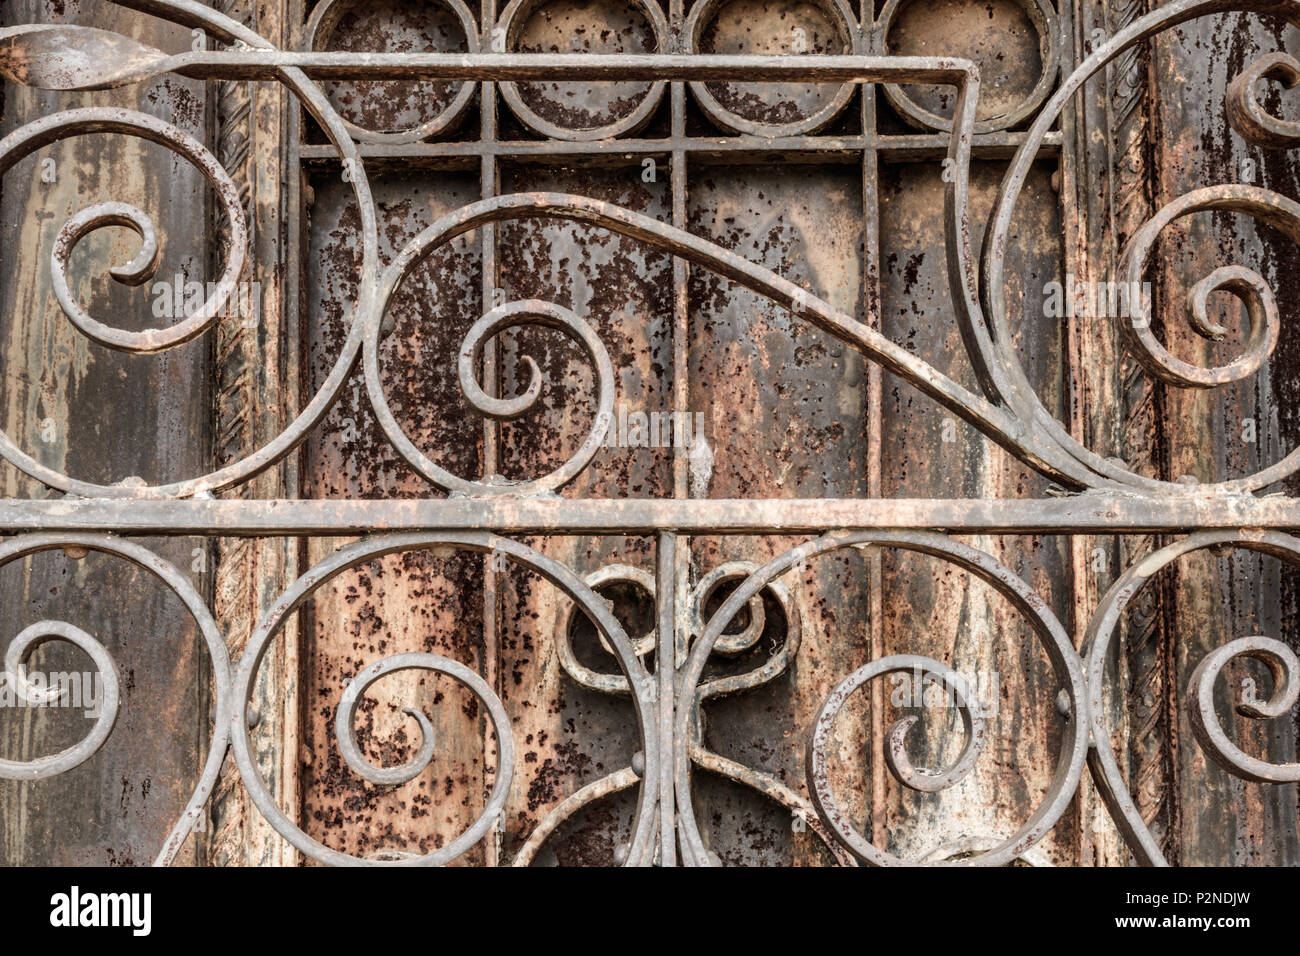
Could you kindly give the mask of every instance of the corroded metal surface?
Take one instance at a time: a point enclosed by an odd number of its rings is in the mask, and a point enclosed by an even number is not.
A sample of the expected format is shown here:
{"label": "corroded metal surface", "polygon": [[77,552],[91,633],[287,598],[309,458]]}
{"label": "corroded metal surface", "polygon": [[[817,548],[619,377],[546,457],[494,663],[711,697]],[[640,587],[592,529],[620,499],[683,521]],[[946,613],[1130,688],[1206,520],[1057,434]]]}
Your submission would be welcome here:
{"label": "corroded metal surface", "polygon": [[[352,4],[318,3],[301,52],[282,51],[247,26],[192,0],[124,0],[122,4],[204,32],[231,47],[170,55],[111,33],[61,25],[0,29],[0,73],[16,83],[61,90],[111,89],[166,76],[279,83],[320,135],[297,155],[338,164],[308,187],[313,275],[304,394],[277,434],[196,476],[83,480],[24,451],[18,438],[0,432],[0,458],[64,498],[0,500],[0,563],[41,551],[107,551],[152,572],[188,609],[207,647],[212,670],[213,732],[197,785],[156,861],[170,863],[197,822],[226,760],[268,825],[305,857],[327,864],[440,865],[468,857],[536,864],[564,829],[583,825],[617,863],[704,866],[751,858],[721,823],[762,799],[821,840],[791,853],[873,865],[1035,862],[1083,788],[1085,765],[1128,850],[1144,865],[1167,862],[1113,750],[1111,640],[1123,611],[1159,570],[1195,550],[1237,548],[1297,563],[1300,505],[1262,492],[1300,470],[1300,447],[1207,481],[1165,480],[1089,444],[1046,393],[1059,385],[1043,356],[1066,345],[1027,324],[1027,275],[1056,267],[1057,249],[1016,243],[1027,219],[1056,232],[1043,156],[1083,84],[1147,39],[1202,16],[1238,9],[1300,22],[1295,0],[1176,0],[1102,38],[1066,73],[1058,10],[1037,0],[1014,4],[1036,37],[1040,72],[1023,91],[981,111],[981,70],[968,58],[875,52],[917,40],[892,0],[867,32],[840,0],[803,4],[820,26],[789,54],[735,36],[736,3],[644,4],[617,35],[569,54],[549,50],[537,3],[514,0],[488,44],[459,0],[447,5],[463,35],[408,53],[351,49],[343,32]],[[153,279],[161,241],[148,215],[128,202],[98,202],[67,219],[49,258],[57,303],[79,333],[128,354],[168,352],[214,328],[245,270],[250,238],[242,194],[218,158],[183,130],[138,110],[83,106],[31,122],[0,140],[0,172],[70,135],[117,133],[158,143],[192,166],[211,186],[225,231],[222,275],[193,311],[166,328],[131,331],[92,317],[67,279],[75,246],[109,226],[134,231],[139,252],[109,273],[126,286]],[[958,673],[964,659],[903,652],[883,599],[848,587],[864,571],[877,588],[914,574],[917,555],[941,568],[898,605],[950,600],[954,573],[964,600],[988,588],[968,620],[1005,638],[1022,669],[1004,685],[1019,724],[1058,752],[1019,777],[1026,789],[972,833],[934,826],[932,846],[892,853],[882,797],[888,783],[944,802],[978,777],[1000,725],[984,711],[995,702]],[[863,155],[861,192],[878,189],[874,95],[847,111],[859,86],[880,86],[902,123],[924,129],[890,148],[943,161],[941,186],[894,174],[895,194],[936,193],[919,220],[888,200],[861,225],[842,228],[855,186],[804,207],[820,222],[791,227],[779,180],[744,198],[722,171],[686,202],[686,164],[734,156]],[[980,494],[1031,488],[1031,498],[884,499],[880,476],[815,468],[818,455],[876,455],[891,435],[926,426],[900,413],[882,424],[880,371],[995,443],[1009,463],[972,483]],[[1121,320],[1137,362],[1164,385],[1208,391],[1256,377],[1280,348],[1280,299],[1256,270],[1217,265],[1187,290],[1187,325],[1206,342],[1230,335],[1211,307],[1227,293],[1244,305],[1250,334],[1232,359],[1176,357],[1145,298]],[[304,537],[309,568],[265,609],[235,664],[204,600],[175,567],[123,534]],[[1216,683],[1246,659],[1264,665],[1272,691],[1241,701],[1236,714],[1253,722],[1283,719],[1296,704],[1300,664],[1288,644],[1255,634],[1224,642],[1196,661],[1186,688],[1190,721],[1207,758],[1233,776],[1265,786],[1297,779],[1296,762],[1258,759],[1234,743],[1215,706]],[[253,739],[262,662],[302,611],[308,648],[303,805],[285,807],[264,775]],[[618,402],[668,365],[674,402],[690,401],[701,381],[734,391],[710,424],[753,430],[754,440],[667,442],[620,472],[601,451],[628,438]],[[85,739],[51,756],[0,761],[0,778],[29,781],[74,771],[105,743],[117,719],[121,678],[106,645],[72,623],[42,620],[10,643],[3,678],[29,699],[44,699],[25,674],[33,647],[62,640],[87,652],[112,693]],[[1058,610],[1065,559],[1027,534],[1191,533],[1131,565],[1091,608],[1076,595],[1071,614],[1090,618],[1088,647],[1077,650]],[[1244,214],[1300,242],[1300,205],[1264,186],[1205,185],[1162,204],[1126,237],[1117,272],[1130,285],[1145,282],[1164,230],[1196,212]],[[764,749],[742,741],[729,698],[747,696],[776,713],[783,680],[817,663],[817,715],[803,738]],[[1279,150],[1298,142],[1293,124],[1259,105],[1258,81],[1296,82],[1295,61],[1280,54],[1255,60],[1226,93],[1228,119],[1250,143]],[[796,424],[821,423],[818,402],[839,405],[818,447],[780,434],[787,368],[813,368],[825,353],[852,385],[806,394]],[[914,712],[889,724],[875,679],[912,675],[919,689],[955,695],[942,734],[921,735]],[[496,164],[566,155],[669,171],[669,195],[561,170],[538,174]],[[371,157],[478,162],[479,184],[448,182],[416,212],[411,174],[366,168]],[[371,129],[339,104],[398,81],[436,101],[433,118],[387,117]],[[927,361],[891,322],[894,303],[938,313],[964,362]],[[214,499],[301,453],[310,500]],[[557,716],[593,729],[626,720],[591,768],[550,739]],[[882,220],[944,255],[879,274]],[[498,83],[513,120],[480,98],[483,144],[424,143],[457,132],[473,99]],[[710,301],[735,294],[749,327],[691,328],[687,313],[722,314]],[[366,691],[396,674],[423,705],[383,713]],[[439,760],[458,766],[407,804],[390,791],[422,780]],[[687,92],[707,119],[736,138],[695,137],[688,127]],[[610,84],[581,111],[562,105],[580,81]],[[898,490],[941,469],[929,462],[888,476]],[[615,244],[604,264],[644,256],[632,272],[601,271],[597,244]],[[545,139],[512,144],[496,128],[512,122]],[[866,774],[873,786],[842,800],[837,781]],[[564,699],[575,687],[612,700],[593,707]],[[544,449],[523,424],[542,421],[557,441]],[[870,633],[855,646],[844,633],[865,613]],[[439,678],[459,684],[460,713],[449,708]],[[952,537],[1017,534],[1015,547]],[[468,601],[483,590],[482,646]],[[785,5],[761,3],[760,18],[784,19]],[[620,799],[626,818],[592,816]],[[487,421],[481,438],[463,426],[466,415]],[[701,788],[705,773],[736,791]],[[634,289],[643,307],[616,312]],[[562,378],[567,404],[546,394]],[[1008,159],[1000,177],[983,159]],[[874,407],[849,405],[861,389]]]}

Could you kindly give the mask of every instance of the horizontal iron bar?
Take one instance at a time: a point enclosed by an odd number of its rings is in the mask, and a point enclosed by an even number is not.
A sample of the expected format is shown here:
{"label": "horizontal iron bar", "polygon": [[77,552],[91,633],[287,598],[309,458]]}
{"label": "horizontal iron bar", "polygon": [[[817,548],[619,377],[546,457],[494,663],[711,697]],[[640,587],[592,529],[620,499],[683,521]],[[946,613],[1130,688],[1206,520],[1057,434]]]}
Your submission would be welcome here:
{"label": "horizontal iron bar", "polygon": [[971,61],[953,57],[826,55],[685,54],[489,54],[230,51],[226,52],[190,52],[168,57],[158,68],[197,79],[273,79],[282,68],[296,68],[316,79],[421,79],[485,81],[568,80],[706,80],[863,82],[960,84],[976,74]]}
{"label": "horizontal iron bar", "polygon": [[[873,139],[859,135],[845,137],[809,136],[758,139],[754,137],[681,137],[657,139],[622,139],[587,141],[439,141],[404,144],[366,143],[356,145],[361,159],[437,159],[466,157],[477,160],[485,154],[507,158],[587,156],[632,157],[647,154],[665,154],[679,150],[689,154],[776,153],[843,153],[859,162],[862,149],[873,148],[884,154],[897,154],[905,158],[935,158],[945,155],[951,138],[945,134],[884,135]],[[1004,158],[1014,153],[1024,139],[1023,134],[998,132],[972,136],[972,158]],[[303,144],[299,156],[310,162],[340,162],[337,148],[326,144]],[[1044,137],[1042,153],[1049,154],[1059,149],[1062,140],[1060,132],[1050,132]]]}
{"label": "horizontal iron bar", "polygon": [[374,532],[490,530],[505,534],[613,534],[676,531],[691,533],[819,533],[832,530],[925,529],[962,533],[1090,533],[1187,532],[1204,529],[1300,529],[1300,499],[1193,496],[1154,498],[1083,495],[1039,500],[987,499],[824,499],[706,500],[525,498],[381,500],[119,500],[106,499],[0,500],[0,535],[34,532],[117,533],[127,535],[307,536],[358,535]]}

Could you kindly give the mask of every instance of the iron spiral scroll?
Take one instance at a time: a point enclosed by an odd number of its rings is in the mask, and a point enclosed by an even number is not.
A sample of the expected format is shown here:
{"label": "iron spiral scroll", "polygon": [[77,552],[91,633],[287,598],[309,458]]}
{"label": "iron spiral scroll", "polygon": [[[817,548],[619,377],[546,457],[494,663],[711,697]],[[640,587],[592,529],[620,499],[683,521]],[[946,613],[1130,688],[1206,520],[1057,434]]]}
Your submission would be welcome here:
{"label": "iron spiral scroll", "polygon": [[[947,155],[955,171],[945,190],[947,272],[955,315],[981,390],[973,392],[877,330],[770,270],[683,229],[597,199],[554,192],[517,193],[470,203],[430,225],[386,264],[381,261],[377,207],[357,143],[386,140],[343,119],[318,84],[349,73],[327,54],[283,52],[243,25],[193,0],[117,0],[123,5],[206,31],[233,47],[227,53],[168,56],[102,30],[30,27],[0,29],[0,72],[18,83],[92,90],[131,83],[161,71],[209,79],[230,75],[279,82],[320,126],[344,169],[359,211],[359,280],[344,343],[324,379],[283,433],[245,457],[206,474],[152,486],[133,479],[98,485],[48,468],[0,432],[0,457],[74,503],[82,498],[182,502],[237,488],[292,453],[338,402],[348,376],[361,367],[369,402],[391,446],[428,485],[456,500],[552,498],[586,470],[612,423],[615,365],[590,320],[559,303],[530,298],[494,305],[472,324],[455,359],[459,388],[471,408],[491,420],[516,419],[536,403],[547,383],[535,359],[525,357],[529,382],[519,396],[492,396],[478,377],[484,343],[504,329],[533,324],[560,332],[579,345],[593,372],[595,399],[590,429],[573,455],[549,473],[525,480],[453,475],[420,449],[393,413],[382,384],[381,344],[392,299],[419,264],[455,238],[492,224],[537,219],[569,220],[635,240],[747,288],[861,353],[1068,490],[1100,496],[1177,497],[1209,502],[1253,495],[1300,470],[1300,448],[1247,477],[1195,486],[1149,478],[1084,446],[1043,405],[1015,351],[1016,312],[1005,296],[1006,257],[1013,214],[1043,140],[1085,82],[1138,43],[1191,19],[1232,10],[1280,17],[1300,27],[1297,0],[1179,0],[1138,19],[1102,44],[1054,88],[1036,92],[1034,117],[1009,165],[977,256],[968,195],[980,81],[974,65],[960,59],[866,56],[802,57],[655,56],[614,58],[579,69],[539,57],[471,53],[421,68],[460,83],[524,80],[551,69],[567,77],[597,76],[694,83],[755,75],[888,84],[896,98],[906,83],[944,83],[958,90]],[[1300,539],[1279,532],[1201,531],[1165,547],[1125,572],[1094,610],[1082,654],[1045,600],[993,556],[940,532],[827,530],[763,564],[736,561],[715,570],[696,590],[683,660],[646,662],[659,637],[633,642],[596,588],[620,576],[655,595],[658,577],[622,566],[588,577],[507,535],[485,531],[370,534],[309,568],[268,610],[235,663],[203,599],[181,572],[142,546],[117,535],[30,533],[0,542],[0,565],[51,548],[97,550],[145,568],[184,604],[201,631],[213,672],[213,733],[199,781],[155,862],[170,864],[201,817],[223,762],[231,758],[253,803],[272,828],[307,857],[329,864],[440,865],[458,859],[496,826],[514,779],[516,746],[507,709],[494,687],[460,662],[434,654],[397,654],[369,663],[339,692],[334,735],[345,764],[373,785],[400,786],[425,771],[439,748],[427,715],[408,709],[421,734],[411,760],[393,767],[371,764],[357,743],[353,718],[365,689],[390,673],[414,668],[455,678],[484,706],[501,762],[480,816],[453,840],[427,855],[378,860],[347,855],[315,841],[275,802],[251,754],[249,703],[262,661],[289,617],[331,578],[375,557],[405,551],[467,551],[497,555],[548,580],[595,629],[620,671],[602,675],[579,663],[568,643],[568,617],[554,636],[558,664],[575,684],[633,701],[640,748],[629,761],[551,807],[514,862],[530,864],[546,839],[583,807],[633,787],[638,795],[629,841],[618,854],[627,865],[650,865],[671,841],[689,866],[716,864],[695,818],[690,779],[696,770],[729,777],[805,817],[840,863],[909,864],[859,833],[837,803],[827,768],[827,740],[846,701],[870,681],[900,670],[916,670],[957,691],[964,738],[958,758],[945,768],[918,767],[908,758],[907,736],[920,732],[911,716],[888,729],[888,767],[901,786],[930,794],[954,786],[978,765],[989,730],[949,662],[918,655],[894,655],[869,662],[837,681],[808,732],[806,792],[707,749],[699,730],[706,701],[770,683],[794,665],[800,649],[800,607],[778,579],[800,562],[844,549],[902,550],[926,555],[984,581],[1029,623],[1061,689],[1061,748],[1051,786],[1020,829],[946,863],[1001,865],[1028,858],[1077,794],[1085,763],[1137,862],[1160,866],[1166,860],[1134,805],[1113,753],[1103,705],[1111,637],[1125,607],[1156,572],[1195,550],[1236,546],[1300,565]],[[148,282],[158,262],[159,239],[148,213],[125,203],[99,203],[74,214],[58,232],[49,263],[59,305],[78,332],[102,346],[139,354],[161,353],[212,331],[248,262],[248,228],[237,188],[211,151],[182,131],[143,112],[93,107],[65,111],[20,128],[0,142],[0,175],[42,146],[76,135],[120,134],[156,142],[201,171],[223,210],[228,252],[216,289],[194,315],[169,328],[129,333],[87,313],[68,286],[67,267],[76,244],[97,229],[121,225],[139,236],[139,253],[109,274],[126,286]],[[1209,295],[1226,291],[1246,304],[1251,332],[1243,354],[1222,367],[1198,368],[1173,357],[1151,331],[1149,307],[1126,319],[1134,354],[1151,374],[1174,387],[1216,388],[1256,375],[1275,350],[1283,320],[1277,297],[1258,272],[1236,265],[1219,268],[1196,283],[1188,296],[1188,322],[1208,340],[1225,333],[1207,317]],[[1190,721],[1207,757],[1241,779],[1266,784],[1300,780],[1300,767],[1252,758],[1229,740],[1213,707],[1214,686],[1230,660],[1246,657],[1264,662],[1274,682],[1268,699],[1239,702],[1240,715],[1270,721],[1291,712],[1300,696],[1300,665],[1293,650],[1273,637],[1254,635],[1228,641],[1198,664],[1190,683]],[[54,619],[27,628],[9,643],[3,679],[29,693],[23,668],[33,648],[46,641],[67,641],[87,652],[110,689],[107,708],[85,739],[64,752],[24,763],[0,758],[0,779],[35,780],[75,770],[111,735],[120,702],[113,655],[92,633]],[[1260,187],[1218,184],[1168,202],[1134,233],[1120,260],[1127,280],[1141,283],[1157,236],[1177,219],[1202,211],[1227,211],[1259,218],[1300,244],[1300,203]],[[1257,81],[1298,82],[1300,63],[1280,52],[1250,63],[1229,90],[1227,115],[1242,137],[1264,148],[1287,149],[1300,144],[1298,125],[1265,112],[1255,94]],[[730,679],[705,676],[710,658],[754,646],[767,596],[786,617],[786,644],[753,671]],[[114,54],[56,77],[33,71],[31,52],[84,45]],[[703,598],[720,580],[736,586],[706,621]],[[401,75],[394,59],[355,68]],[[1048,5],[1033,5],[1050,34],[1057,29]],[[751,622],[737,634],[727,630],[747,608]],[[320,6],[313,30],[331,26]]]}

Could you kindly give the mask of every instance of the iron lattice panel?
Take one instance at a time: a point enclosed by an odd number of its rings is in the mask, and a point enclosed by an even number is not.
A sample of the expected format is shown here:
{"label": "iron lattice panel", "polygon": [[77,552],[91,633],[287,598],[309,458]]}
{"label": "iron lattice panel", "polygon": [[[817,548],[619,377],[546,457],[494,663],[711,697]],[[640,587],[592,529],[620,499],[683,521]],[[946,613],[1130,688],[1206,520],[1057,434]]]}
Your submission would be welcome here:
{"label": "iron lattice panel", "polygon": [[[1300,2],[1183,0],[1161,7],[1101,43],[1073,72],[1057,83],[1061,25],[1049,4],[1025,4],[1042,37],[1043,77],[1016,111],[979,120],[980,74],[961,58],[882,56],[880,32],[859,30],[847,6],[824,0],[844,25],[843,54],[731,55],[696,52],[709,3],[646,7],[661,52],[633,55],[506,53],[525,5],[517,0],[497,18],[485,7],[482,32],[456,0],[470,49],[464,54],[284,52],[235,20],[191,0],[118,0],[220,40],[226,49],[167,55],[115,34],[72,27],[15,27],[0,32],[0,71],[15,82],[48,89],[91,90],[131,84],[168,73],[211,82],[246,80],[279,84],[310,114],[329,144],[294,143],[297,163],[342,166],[359,211],[360,283],[345,342],[331,368],[281,436],[213,472],[163,485],[88,483],[50,469],[0,434],[4,459],[63,498],[0,501],[0,564],[45,550],[99,551],[131,561],[161,579],[196,619],[212,661],[214,724],[203,774],[156,862],[170,863],[202,816],[229,750],[250,798],[276,831],[307,856],[325,863],[443,864],[457,858],[496,827],[511,783],[517,748],[498,692],[476,672],[439,654],[397,653],[365,667],[341,693],[335,737],[347,766],[373,784],[396,785],[418,777],[434,753],[428,717],[413,710],[424,734],[413,759],[398,767],[373,766],[358,745],[352,720],[366,687],[387,674],[408,669],[435,671],[463,683],[484,707],[495,734],[500,769],[479,818],[456,839],[420,858],[359,859],[321,845],[279,808],[251,754],[249,704],[264,654],[292,613],[333,576],[382,554],[423,549],[484,552],[491,572],[515,563],[549,580],[587,617],[620,663],[621,676],[591,674],[558,637],[564,671],[582,686],[631,698],[642,748],[631,763],[564,799],[538,826],[515,861],[529,863],[546,837],[579,808],[617,790],[637,789],[632,837],[619,854],[628,865],[715,863],[693,814],[692,767],[730,774],[790,807],[844,863],[900,864],[837,808],[827,764],[830,729],[849,696],[877,676],[918,671],[957,694],[964,735],[958,758],[942,771],[913,766],[903,739],[915,718],[898,722],[879,745],[902,786],[933,793],[962,781],[985,748],[985,720],[961,677],[944,662],[920,655],[886,655],[844,677],[821,705],[807,748],[808,799],[754,770],[732,766],[700,745],[698,720],[704,700],[769,681],[790,663],[797,640],[759,674],[709,679],[706,666],[740,613],[759,614],[764,594],[789,608],[779,577],[815,557],[847,549],[895,549],[933,556],[983,580],[1028,620],[1060,683],[1061,749],[1052,786],[1017,833],[960,861],[991,866],[1027,858],[1079,790],[1085,764],[1136,861],[1153,866],[1165,862],[1116,762],[1103,707],[1109,646],[1120,614],[1159,570],[1192,551],[1240,547],[1300,565],[1300,512],[1293,498],[1259,494],[1295,471],[1297,451],[1250,476],[1201,486],[1149,478],[1087,449],[1043,405],[1018,358],[1004,283],[1012,216],[1035,158],[1061,148],[1060,116],[1086,81],[1148,37],[1225,8],[1281,16],[1300,26]],[[478,479],[452,474],[424,453],[402,428],[381,383],[380,344],[390,303],[414,268],[454,238],[500,223],[556,218],[596,226],[674,256],[674,356],[685,356],[688,269],[711,271],[790,311],[904,381],[1060,486],[1061,496],[1042,500],[702,499],[690,495],[690,461],[675,446],[672,499],[566,499],[557,493],[587,467],[615,420],[615,364],[589,321],[559,304],[529,299],[499,303],[490,267],[483,270],[482,302],[494,304],[471,328],[456,359],[465,400],[493,426],[525,411],[543,386],[538,368],[522,396],[498,398],[496,334],[530,324],[564,332],[586,352],[596,376],[597,405],[588,437],[561,467],[528,481],[501,478],[495,439]],[[695,156],[849,154],[869,175],[889,152],[944,156],[947,270],[954,315],[981,388],[973,392],[881,333],[877,311],[858,320],[783,277],[687,230],[685,170]],[[47,144],[82,133],[118,133],[159,143],[202,171],[220,203],[228,229],[223,276],[197,313],[168,328],[129,333],[88,315],[68,289],[67,268],[77,242],[104,226],[124,226],[140,234],[141,253],[114,276],[132,284],[151,278],[159,241],[148,215],[128,203],[95,204],[61,227],[51,260],[60,307],[78,330],[97,344],[132,353],[161,353],[213,330],[245,269],[249,236],[241,191],[211,151],[173,125],[132,110],[92,107],[60,112],[22,127],[0,143],[0,173]],[[367,398],[393,450],[440,496],[408,500],[220,500],[293,452],[334,405],[355,367],[363,369]],[[203,597],[179,570],[131,539],[142,535],[323,536],[363,536],[306,571],[264,614],[236,662]],[[1124,571],[1094,610],[1081,653],[1052,609],[1018,574],[952,535],[1002,533],[1148,532],[1185,535]],[[497,194],[497,163],[510,157],[666,157],[671,171],[671,223],[577,194]],[[1151,331],[1149,302],[1124,319],[1134,354],[1150,374],[1174,387],[1213,388],[1255,375],[1276,347],[1280,323],[1274,294],[1254,271],[1230,265],[1195,286],[1193,320],[1212,337],[1204,299],[1216,290],[1235,294],[1249,309],[1252,336],[1243,355],[1224,367],[1196,368],[1172,356]],[[1242,703],[1247,717],[1279,718],[1300,695],[1300,666],[1292,649],[1270,637],[1233,639],[1196,667],[1190,715],[1204,753],[1235,776],[1268,784],[1300,781],[1300,765],[1267,763],[1242,753],[1225,733],[1213,708],[1213,684],[1235,657],[1263,660],[1275,678],[1271,698]],[[397,157],[479,165],[484,196],[430,225],[385,265],[367,164]],[[654,535],[654,638],[638,647],[594,588],[627,570],[585,576],[518,540],[526,535]],[[346,121],[317,83],[339,79],[464,81],[440,119],[406,134],[368,132]],[[810,539],[760,566],[733,573],[737,585],[708,620],[691,620],[699,596],[681,593],[680,542],[697,534],[805,535]],[[24,660],[44,641],[65,640],[89,653],[109,687],[105,710],[86,739],[64,752],[32,761],[0,760],[0,777],[37,781],[78,767],[101,747],[116,719],[119,680],[112,656],[92,635],[49,620],[26,630],[7,649],[6,680],[25,686]],[[1206,209],[1246,213],[1300,241],[1300,205],[1274,192],[1246,184],[1197,189],[1160,209],[1132,238],[1119,263],[1122,280],[1140,285],[1159,232],[1175,220]],[[654,89],[634,112],[579,135],[535,113],[515,84],[525,81],[651,81]],[[842,84],[820,112],[797,120],[760,122],[728,109],[709,85],[729,81]],[[1300,65],[1282,53],[1255,61],[1231,87],[1227,116],[1243,138],[1265,148],[1300,144],[1300,130],[1262,109],[1254,90],[1259,78],[1295,79]],[[883,135],[867,117],[851,135],[820,133],[860,83],[874,85],[923,132]],[[1012,155],[979,256],[974,252],[968,192],[972,154]],[[541,138],[502,138],[493,97],[482,96],[479,138],[436,140],[449,118],[469,108],[474,84],[498,83],[513,112]],[[954,127],[909,99],[904,84],[939,84],[955,91]],[[687,132],[687,83],[700,106],[729,136]],[[329,0],[316,6],[308,34],[322,38],[335,28],[338,10]],[[639,135],[661,97],[669,99],[667,136]],[[687,362],[674,361],[673,394],[686,394]],[[677,666],[647,666],[648,652]]]}

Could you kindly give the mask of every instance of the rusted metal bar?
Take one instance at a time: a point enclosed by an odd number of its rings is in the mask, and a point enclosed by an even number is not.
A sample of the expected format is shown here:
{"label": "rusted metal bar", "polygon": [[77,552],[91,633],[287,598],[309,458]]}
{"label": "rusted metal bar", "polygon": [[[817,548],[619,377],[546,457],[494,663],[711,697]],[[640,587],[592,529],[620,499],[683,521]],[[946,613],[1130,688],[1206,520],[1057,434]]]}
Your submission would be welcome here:
{"label": "rusted metal bar", "polygon": [[[734,153],[746,153],[753,157],[811,155],[823,162],[841,153],[845,162],[859,162],[862,150],[872,147],[893,159],[917,161],[945,156],[950,143],[949,136],[936,134],[891,135],[875,137],[818,135],[766,138],[757,144],[752,138],[686,136],[682,135],[659,139],[632,138],[592,141],[560,141],[498,140],[486,143],[475,141],[439,141],[404,144],[358,144],[358,153],[363,159],[420,160],[476,158],[483,156],[516,157],[539,160],[549,157],[604,157],[612,161],[623,155],[640,163],[640,156],[680,150],[702,161],[732,159]],[[972,159],[997,159],[1010,157],[1025,139],[1022,133],[988,133],[972,137]],[[338,163],[337,151],[331,146],[307,144],[300,149],[302,159],[315,163]],[[1062,145],[1059,132],[1046,133],[1039,152],[1049,156]]]}
{"label": "rusted metal bar", "polygon": [[85,28],[50,27],[39,33],[21,28],[0,31],[0,74],[19,82],[48,89],[97,89],[131,84],[169,72],[200,80],[277,80],[285,70],[301,70],[309,79],[495,81],[652,80],[773,82],[782,81],[961,84],[978,75],[972,62],[956,57],[908,57],[669,54],[471,54],[257,51],[189,52],[171,56],[147,48],[123,49],[110,56],[71,64],[46,52],[94,39]]}
{"label": "rusted metal bar", "polygon": [[660,752],[664,757],[660,764],[659,793],[660,826],[659,833],[659,866],[676,866],[676,816],[674,806],[674,761],[669,755],[674,753],[673,737],[676,670],[675,636],[678,632],[676,625],[675,596],[677,539],[674,534],[665,532],[658,535],[656,557],[658,641],[656,648],[657,707],[656,718],[660,735]]}
{"label": "rusted metal bar", "polygon": [[1300,501],[1289,498],[1220,497],[1144,498],[1082,495],[1048,500],[986,499],[883,499],[711,500],[593,499],[573,500],[557,498],[379,500],[135,500],[126,505],[105,499],[0,500],[0,534],[13,534],[25,531],[108,532],[126,535],[202,534],[252,536],[299,535],[352,535],[383,531],[495,529],[523,534],[637,534],[667,531],[730,534],[804,534],[840,529],[940,529],[954,533],[1117,533],[1178,532],[1218,528],[1300,529]]}

